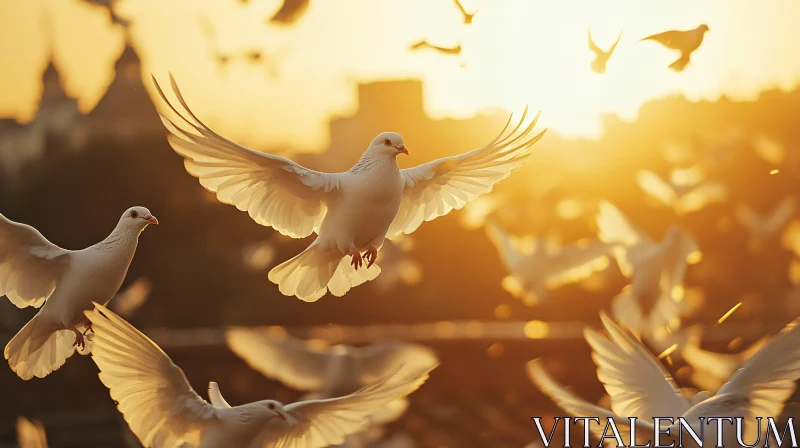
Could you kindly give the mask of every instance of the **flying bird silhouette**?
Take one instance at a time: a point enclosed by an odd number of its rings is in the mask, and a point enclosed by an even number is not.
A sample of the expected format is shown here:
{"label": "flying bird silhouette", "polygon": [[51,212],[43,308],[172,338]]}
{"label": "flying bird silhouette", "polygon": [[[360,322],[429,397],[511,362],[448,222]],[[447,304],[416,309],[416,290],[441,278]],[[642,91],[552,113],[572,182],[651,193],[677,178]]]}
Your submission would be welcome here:
{"label": "flying bird silhouette", "polygon": [[218,199],[248,213],[259,224],[273,227],[284,235],[299,239],[317,232],[318,236],[302,253],[272,269],[268,276],[285,296],[296,296],[303,301],[316,301],[328,291],[340,297],[350,289],[376,277],[381,272],[375,261],[385,238],[396,238],[413,232],[424,222],[447,214],[486,193],[528,159],[534,145],[545,132],[530,136],[538,118],[538,114],[531,124],[521,130],[527,109],[516,127],[506,134],[511,118],[498,136],[485,146],[465,154],[436,160],[410,169],[399,169],[396,158],[400,154],[409,154],[401,135],[391,132],[384,132],[375,137],[353,167],[344,173],[326,173],[310,170],[290,160],[244,147],[224,138],[206,126],[190,109],[170,74],[171,85],[186,116],[180,113],[169,101],[154,78],[154,82],[161,97],[177,116],[181,127],[162,114],[162,121],[169,132],[167,138],[173,149],[184,158],[187,171],[198,178],[204,187],[217,193]]}
{"label": "flying bird silhouette", "polygon": [[589,49],[595,54],[595,58],[591,64],[591,69],[596,73],[601,74],[606,72],[606,66],[615,49],[621,38],[622,33],[621,31],[617,39],[607,52],[598,47],[593,39],[590,31],[588,31],[588,41]]}
{"label": "flying bird silhouette", "polygon": [[426,381],[432,368],[403,377],[397,377],[398,369],[349,395],[323,400],[308,400],[286,405],[273,400],[264,400],[236,406],[229,405],[214,382],[209,383],[209,404],[193,390],[184,373],[159,346],[129,323],[103,306],[95,303],[95,309],[84,313],[95,329],[92,357],[100,371],[99,377],[110,393],[131,429],[145,447],[253,447],[320,448],[344,442],[346,436],[362,431],[370,422],[370,417],[392,401],[412,393]]}
{"label": "flying bird silhouette", "polygon": [[460,0],[454,0],[454,2],[462,15],[463,19],[463,23],[466,25],[472,24],[473,18],[477,13],[477,11],[476,11],[472,13],[468,13],[463,6]]}
{"label": "flying bird silhouette", "polygon": [[419,51],[425,49],[430,49],[440,53],[448,55],[457,56],[461,55],[462,49],[460,42],[454,47],[446,47],[435,45],[429,43],[425,40],[423,40],[411,45],[409,48],[414,51]]}
{"label": "flying bird silhouette", "polygon": [[311,0],[284,0],[283,3],[279,9],[269,20],[269,22],[284,25],[289,25],[294,23],[301,18],[301,17],[307,10]]}
{"label": "flying bird silhouette", "polygon": [[22,379],[42,378],[63,365],[78,347],[85,355],[90,349],[85,333],[91,329],[82,312],[92,308],[92,301],[108,302],[117,292],[124,280],[138,244],[139,235],[149,224],[158,224],[157,220],[145,207],[132,207],[123,213],[114,229],[103,241],[82,250],[66,250],[50,242],[36,228],[9,220],[0,213],[0,296],[6,295],[13,304],[20,308],[31,306],[41,310],[5,345],[4,356],[13,371]]}
{"label": "flying bird silhouette", "polygon": [[723,202],[727,197],[727,188],[720,182],[704,179],[704,174],[699,174],[693,179],[679,179],[673,174],[689,171],[687,170],[675,170],[668,182],[651,171],[643,170],[637,173],[637,182],[642,190],[652,197],[656,199],[664,205],[673,209],[678,216],[702,210],[708,205]]}
{"label": "flying bird silhouette", "polygon": [[680,30],[672,30],[649,36],[642,39],[640,41],[650,40],[655,41],[670,49],[680,51],[682,55],[668,67],[679,72],[685,69],[690,61],[690,57],[693,52],[699,48],[703,41],[705,33],[710,30],[706,24],[702,24],[695,29],[682,31]]}

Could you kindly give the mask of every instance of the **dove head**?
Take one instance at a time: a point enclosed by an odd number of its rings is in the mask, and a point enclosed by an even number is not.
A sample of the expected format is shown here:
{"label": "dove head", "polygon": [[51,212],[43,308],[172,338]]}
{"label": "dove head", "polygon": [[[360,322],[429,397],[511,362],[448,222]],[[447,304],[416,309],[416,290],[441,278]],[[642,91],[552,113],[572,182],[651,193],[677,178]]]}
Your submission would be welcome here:
{"label": "dove head", "polygon": [[270,419],[275,417],[279,418],[284,421],[288,420],[287,419],[283,406],[280,402],[272,400],[263,400],[258,403],[265,416]]}
{"label": "dove head", "polygon": [[375,137],[366,152],[373,154],[394,157],[402,153],[408,155],[408,151],[404,145],[402,136],[393,132],[384,132]]}
{"label": "dove head", "polygon": [[134,206],[125,211],[125,212],[120,219],[119,226],[128,229],[140,231],[151,224],[158,225],[158,221],[152,213],[147,208],[138,206]]}
{"label": "dove head", "polygon": [[701,32],[705,33],[705,32],[709,31],[709,29],[708,25],[704,24],[701,24],[698,28]]}

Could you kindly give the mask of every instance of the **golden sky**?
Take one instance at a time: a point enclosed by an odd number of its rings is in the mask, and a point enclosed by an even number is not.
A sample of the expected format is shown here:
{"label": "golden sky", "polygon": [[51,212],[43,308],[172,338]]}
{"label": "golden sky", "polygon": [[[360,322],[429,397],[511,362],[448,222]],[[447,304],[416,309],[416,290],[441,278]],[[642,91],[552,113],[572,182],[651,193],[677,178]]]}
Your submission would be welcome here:
{"label": "golden sky", "polygon": [[[327,145],[327,117],[354,112],[356,82],[417,76],[425,82],[426,108],[433,117],[467,117],[484,108],[498,106],[518,111],[526,104],[543,111],[541,123],[562,134],[597,136],[599,113],[613,112],[632,120],[642,102],[680,91],[691,99],[716,99],[722,94],[747,100],[763,89],[774,87],[792,88],[800,77],[800,62],[795,44],[800,40],[800,3],[796,0],[690,0],[650,1],[606,0],[463,0],[467,9],[480,8],[472,26],[464,26],[451,0],[313,0],[307,14],[292,28],[264,24],[279,6],[280,0],[251,0],[247,6],[236,0],[118,0],[117,11],[133,22],[132,35],[146,70],[164,81],[171,70],[198,114],[219,131],[243,143],[259,146],[287,145],[317,150]],[[32,118],[40,90],[39,77],[48,57],[48,36],[42,24],[45,9],[52,11],[54,54],[70,93],[78,97],[83,110],[88,112],[101,97],[112,77],[111,68],[122,48],[123,32],[112,26],[105,11],[75,0],[3,0],[0,6],[0,116],[13,116],[24,121]],[[235,62],[226,74],[218,73],[197,22],[202,15],[211,19],[223,52],[259,48],[279,59],[279,75],[271,79],[264,67]],[[666,68],[677,56],[653,42],[637,42],[644,36],[669,29],[688,29],[706,22],[711,29],[686,72],[676,74]],[[604,76],[593,73],[588,66],[592,58],[585,39],[588,27],[601,47],[608,48],[622,29],[623,36]],[[409,45],[423,38],[446,47],[462,40],[465,68],[458,59],[427,52],[408,52]]]}

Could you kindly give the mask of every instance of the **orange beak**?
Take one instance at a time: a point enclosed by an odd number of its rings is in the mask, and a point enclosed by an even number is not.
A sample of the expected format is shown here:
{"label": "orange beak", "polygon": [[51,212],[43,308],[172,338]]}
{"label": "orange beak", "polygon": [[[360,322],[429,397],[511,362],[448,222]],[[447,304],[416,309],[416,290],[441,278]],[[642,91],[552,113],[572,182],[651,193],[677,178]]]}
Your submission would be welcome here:
{"label": "orange beak", "polygon": [[159,225],[159,223],[156,217],[150,214],[146,214],[143,218],[143,219],[151,224],[155,225]]}
{"label": "orange beak", "polygon": [[396,148],[398,151],[399,152],[408,155],[409,153],[404,144],[399,144],[401,145],[396,146]]}

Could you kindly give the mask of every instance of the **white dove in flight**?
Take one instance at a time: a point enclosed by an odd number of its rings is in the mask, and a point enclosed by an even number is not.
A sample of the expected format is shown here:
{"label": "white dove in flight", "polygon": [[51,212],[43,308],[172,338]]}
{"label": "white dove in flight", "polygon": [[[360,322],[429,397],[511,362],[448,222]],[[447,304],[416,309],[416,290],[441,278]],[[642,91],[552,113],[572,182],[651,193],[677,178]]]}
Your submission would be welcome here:
{"label": "white dove in flight", "polygon": [[597,241],[589,242],[580,242],[561,247],[550,241],[535,239],[526,247],[524,241],[508,234],[496,224],[490,222],[486,227],[487,233],[497,249],[509,274],[502,281],[503,288],[514,296],[522,299],[526,305],[532,306],[547,298],[549,291],[563,285],[584,280],[593,274],[608,267],[608,258],[612,256],[613,244],[608,244]]}
{"label": "white dove in flight", "polygon": [[[648,438],[653,438],[653,417],[684,417],[699,436],[699,417],[744,417],[745,441],[756,440],[755,417],[779,417],[785,402],[795,392],[795,381],[800,379],[800,325],[790,325],[763,347],[739,369],[735,371],[714,395],[702,391],[689,401],[660,362],[634,337],[621,329],[605,314],[600,315],[609,337],[604,336],[588,328],[584,334],[593,351],[593,359],[598,367],[597,375],[611,398],[611,410],[606,410],[578,397],[553,380],[536,359],[527,364],[528,374],[541,391],[572,416],[591,416],[614,419],[623,441],[628,445],[630,434],[630,417],[637,417],[637,433]],[[717,436],[712,424],[705,431],[705,442],[712,445]],[[605,425],[593,425],[594,435],[601,436]],[[738,446],[734,440],[725,439],[724,446]],[[670,429],[673,436],[678,433],[677,421]],[[730,427],[726,435],[735,437],[735,432]]]}
{"label": "white dove in flight", "polygon": [[[414,373],[438,363],[438,358],[432,350],[421,345],[394,341],[377,342],[361,348],[340,344],[329,348],[314,348],[304,341],[285,334],[272,334],[266,330],[240,327],[234,327],[225,332],[226,340],[230,349],[256,370],[295,389],[311,392],[303,398],[310,399],[325,399],[350,394],[401,366],[405,372]],[[404,413],[408,405],[407,398],[399,397],[372,416],[372,423],[378,425],[394,421]]]}
{"label": "white dove in flight", "polygon": [[343,443],[346,436],[363,430],[370,422],[370,417],[392,401],[411,393],[425,383],[432,366],[400,379],[396,370],[349,395],[330,399],[311,400],[285,405],[273,400],[265,400],[232,407],[224,400],[215,382],[209,385],[210,404],[201,398],[191,387],[184,373],[155,343],[126,321],[101,305],[95,304],[95,310],[84,312],[94,327],[92,357],[100,371],[99,376],[133,432],[145,447],[169,447],[192,446],[206,448],[249,447],[317,448]]}
{"label": "white dove in flight", "polygon": [[46,239],[41,233],[31,226],[11,221],[0,214],[0,296],[6,295],[13,304],[20,308],[31,306],[40,310],[5,346],[4,355],[13,371],[22,379],[41,378],[61,367],[77,348],[87,352],[85,333],[90,329],[82,312],[92,308],[92,301],[108,302],[117,292],[124,280],[136,250],[140,233],[150,224],[158,224],[157,219],[145,207],[132,207],[125,211],[113,231],[102,241],[85,249],[72,251],[60,248]]}
{"label": "white dove in flight", "polygon": [[486,193],[526,161],[534,145],[545,132],[530,138],[536,119],[519,133],[525,114],[510,134],[504,135],[510,121],[497,138],[485,146],[465,154],[441,159],[408,169],[399,168],[395,157],[408,152],[399,133],[385,132],[375,137],[356,164],[346,173],[324,173],[311,170],[287,159],[249,149],[224,138],[207,127],[191,112],[174,79],[170,76],[172,87],[188,118],[175,109],[154,79],[157,90],[188,131],[162,115],[162,119],[169,132],[167,138],[173,149],[184,158],[187,171],[196,177],[205,188],[216,193],[219,200],[246,211],[257,223],[274,228],[285,235],[300,239],[316,232],[317,237],[304,252],[270,270],[268,278],[279,286],[281,293],[310,302],[316,301],[329,291],[336,296],[342,296],[351,288],[376,277],[381,270],[374,264],[385,237],[393,238],[415,231],[422,223],[447,214]]}
{"label": "white dove in flight", "polygon": [[643,313],[648,314],[663,294],[672,294],[677,292],[682,286],[688,262],[696,262],[700,253],[691,237],[677,227],[670,227],[662,241],[657,243],[652,240],[641,230],[637,228],[612,204],[604,201],[599,204],[599,211],[596,221],[598,226],[600,241],[621,246],[615,249],[619,266],[624,275],[631,278],[631,293],[640,300]]}
{"label": "white dove in flight", "polygon": [[710,180],[705,180],[699,176],[687,182],[682,182],[674,174],[682,171],[674,171],[672,177],[668,183],[656,174],[650,171],[642,170],[637,173],[637,182],[643,191],[666,206],[672,208],[678,216],[698,211],[713,203],[723,202],[727,196],[727,190],[723,184]]}
{"label": "white dove in flight", "polygon": [[590,31],[588,31],[588,45],[590,50],[595,54],[595,58],[591,64],[591,68],[595,73],[602,74],[606,72],[607,63],[612,55],[622,36],[622,32],[619,34],[617,39],[608,51],[604,51],[597,45],[593,39]]}

